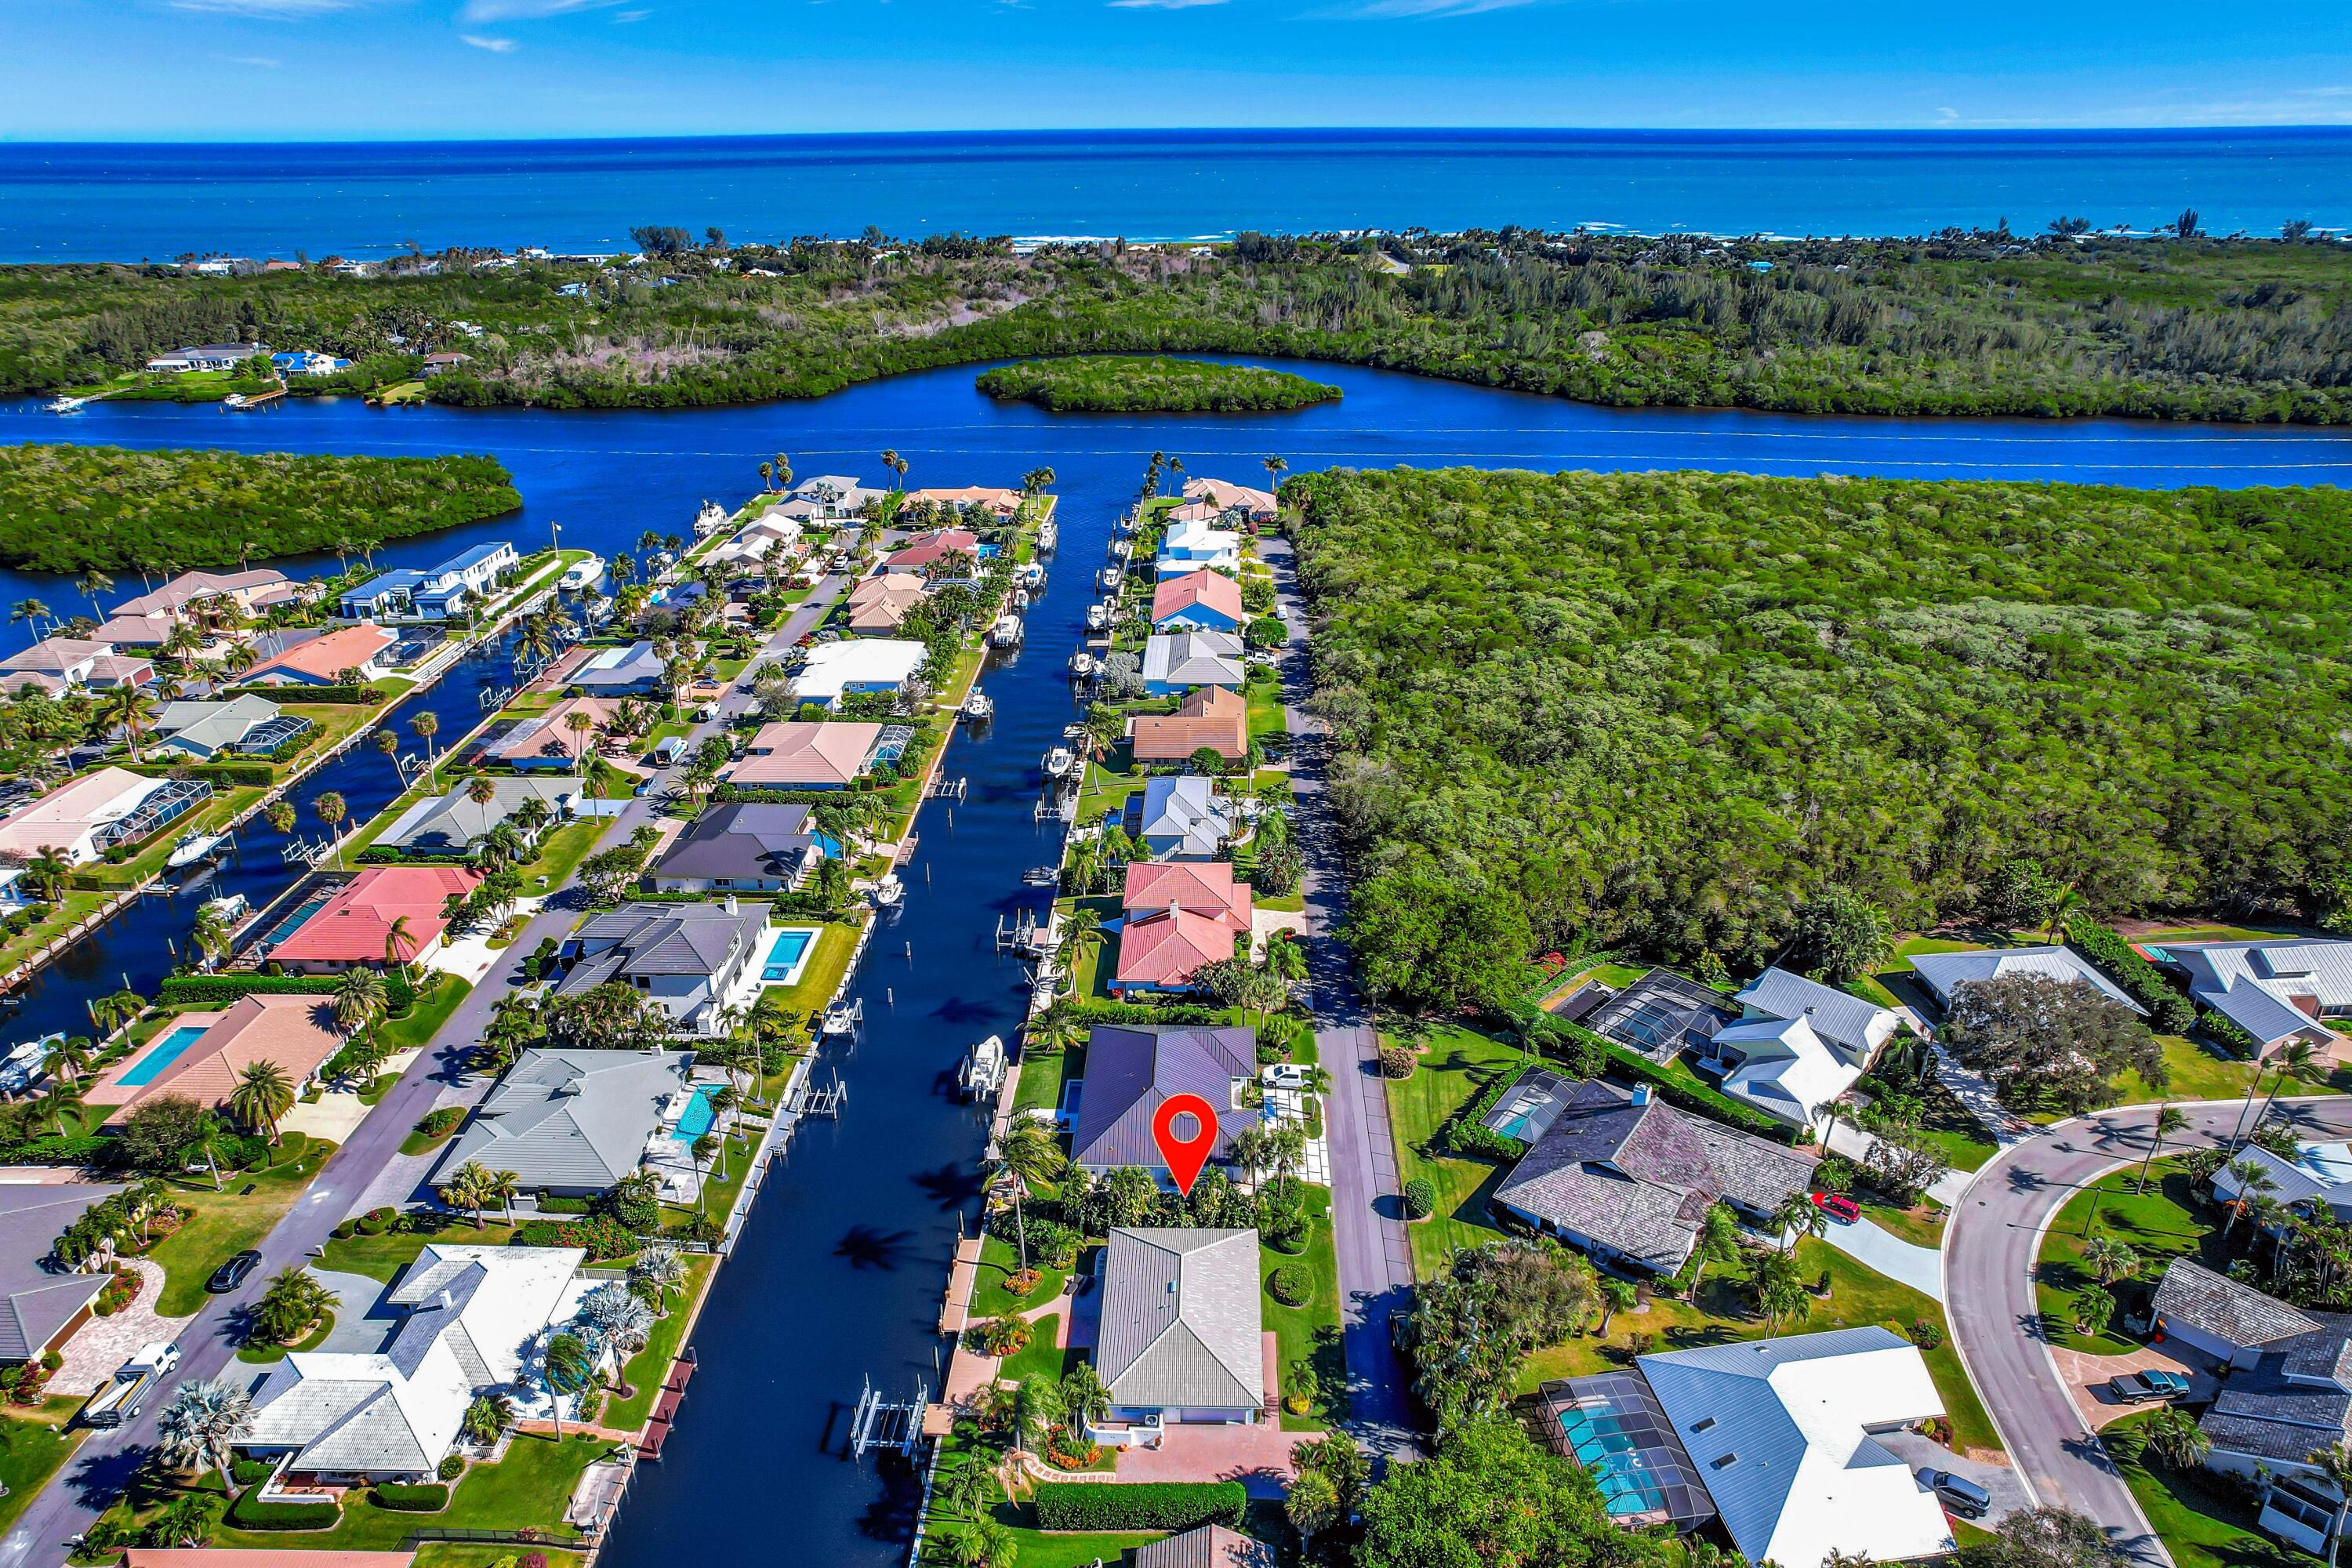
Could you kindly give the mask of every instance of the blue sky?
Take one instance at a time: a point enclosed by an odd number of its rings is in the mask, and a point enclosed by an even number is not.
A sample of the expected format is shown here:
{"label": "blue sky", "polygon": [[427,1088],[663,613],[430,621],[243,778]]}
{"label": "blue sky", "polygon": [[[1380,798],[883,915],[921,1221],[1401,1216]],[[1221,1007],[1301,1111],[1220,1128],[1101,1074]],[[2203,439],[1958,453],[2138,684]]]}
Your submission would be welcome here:
{"label": "blue sky", "polygon": [[429,138],[1066,127],[1355,125],[1828,127],[2339,124],[2352,121],[2352,10],[2340,0],[2277,0],[2260,5],[2075,0],[2022,8],[1950,0],[1859,7],[1760,5],[1751,0],[1,0],[0,136],[12,140]]}

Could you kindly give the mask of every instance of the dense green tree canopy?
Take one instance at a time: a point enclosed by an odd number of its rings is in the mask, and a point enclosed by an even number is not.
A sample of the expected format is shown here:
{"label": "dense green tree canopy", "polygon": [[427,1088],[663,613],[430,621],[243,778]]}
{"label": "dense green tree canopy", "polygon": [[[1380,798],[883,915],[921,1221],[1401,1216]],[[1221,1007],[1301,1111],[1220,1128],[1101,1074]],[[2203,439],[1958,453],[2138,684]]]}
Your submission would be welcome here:
{"label": "dense green tree canopy", "polygon": [[1622,1532],[1609,1519],[1591,1477],[1574,1463],[1538,1449],[1516,1425],[1499,1418],[1472,1423],[1449,1436],[1425,1462],[1391,1465],[1383,1479],[1367,1493],[1362,1507],[1364,1533],[1355,1559],[1360,1568],[1571,1568],[1600,1562],[1628,1565],[1664,1561],[1662,1546],[1652,1538]]}
{"label": "dense green tree canopy", "polygon": [[2352,561],[2352,499],[2333,489],[2147,491],[2034,484],[1402,470],[1297,479],[1298,575],[1315,614],[1315,700],[1333,728],[1332,800],[1356,847],[1356,950],[1372,989],[1427,1003],[1493,1000],[1500,966],[1580,932],[1668,958],[1761,963],[1798,932],[1801,911],[1829,889],[1875,907],[1899,930],[1974,908],[2006,861],[2028,857],[2100,910],[2324,913],[2348,858],[2346,562]]}
{"label": "dense green tree canopy", "polygon": [[1082,356],[1018,363],[985,372],[975,381],[979,390],[999,399],[1027,401],[1055,412],[1217,412],[1291,410],[1340,398],[1341,389],[1292,374],[1265,368],[1150,356]]}
{"label": "dense green tree canopy", "polygon": [[137,451],[115,447],[26,445],[0,447],[0,564],[34,571],[170,571],[233,565],[285,555],[331,552],[354,538],[387,542],[468,523],[517,510],[522,502],[505,467],[488,456],[394,458],[194,450]]}

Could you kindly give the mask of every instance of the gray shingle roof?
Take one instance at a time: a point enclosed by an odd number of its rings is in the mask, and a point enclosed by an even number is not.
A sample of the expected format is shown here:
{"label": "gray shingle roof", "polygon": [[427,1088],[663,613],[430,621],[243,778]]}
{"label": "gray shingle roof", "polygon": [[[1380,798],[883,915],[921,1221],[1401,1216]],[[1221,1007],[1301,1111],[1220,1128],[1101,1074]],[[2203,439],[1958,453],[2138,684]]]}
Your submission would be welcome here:
{"label": "gray shingle roof", "polygon": [[1687,1254],[1709,1206],[1719,1196],[1754,1211],[1768,1212],[1806,1185],[1811,1167],[1785,1148],[1653,1100],[1636,1107],[1629,1091],[1601,1079],[1586,1079],[1568,1090],[1551,1124],[1497,1188],[1496,1201],[1538,1216],[1665,1271],[1678,1267]]}
{"label": "gray shingle roof", "polygon": [[580,928],[568,946],[585,960],[568,973],[557,988],[562,994],[575,993],[620,975],[679,975],[712,978],[722,973],[733,956],[747,950],[766,926],[770,906],[765,903],[742,903],[732,914],[721,904],[668,903],[630,903],[593,917]]}
{"label": "gray shingle roof", "polygon": [[300,1445],[311,1468],[342,1472],[422,1472],[437,1463],[438,1456],[427,1457],[386,1382],[305,1378],[290,1360],[274,1366],[256,1395],[257,1407],[247,1444],[262,1447]]}
{"label": "gray shingle roof", "polygon": [[2301,1463],[2315,1450],[2352,1436],[2352,1316],[2322,1312],[2311,1331],[2297,1334],[2262,1354],[2254,1366],[2231,1374],[2200,1424],[2216,1447],[2273,1460]]}
{"label": "gray shingle roof", "polygon": [[1872,1050],[1871,1034],[1891,1029],[1895,1016],[1892,1011],[1833,987],[1776,967],[1767,969],[1735,995],[1736,1002],[1781,1019],[1804,1019],[1821,1038],[1842,1050],[1850,1059],[1859,1061]]}
{"label": "gray shingle roof", "polygon": [[1258,1236],[1255,1229],[1114,1228],[1109,1235],[1104,1264],[1103,1302],[1096,1360],[1115,1405],[1127,1407],[1259,1408],[1265,1400]]}
{"label": "gray shingle roof", "polygon": [[636,1171],[647,1139],[661,1123],[664,1102],[688,1084],[693,1056],[688,1052],[645,1053],[547,1047],[528,1049],[488,1097],[440,1163],[435,1180],[440,1183],[470,1160],[497,1171],[513,1171],[526,1188],[603,1189]]}
{"label": "gray shingle roof", "polygon": [[2153,1311],[2160,1317],[2187,1324],[2234,1345],[2246,1348],[2266,1345],[2313,1331],[2320,1326],[2315,1320],[2287,1303],[2182,1257],[2170,1263],[2153,1298]]}
{"label": "gray shingle roof", "polygon": [[1132,1549],[1132,1568],[1274,1568],[1277,1560],[1272,1548],[1257,1539],[1220,1525],[1209,1524]]}
{"label": "gray shingle roof", "polygon": [[726,879],[740,881],[794,879],[814,843],[809,824],[810,808],[804,805],[745,803],[717,806],[706,812],[680,834],[655,868],[655,878],[701,880]]}
{"label": "gray shingle roof", "polygon": [[1151,1121],[1162,1100],[1178,1093],[1195,1093],[1220,1109],[1218,1138],[1210,1158],[1220,1163],[1229,1157],[1231,1136],[1261,1121],[1258,1110],[1233,1107],[1233,1081],[1255,1077],[1255,1038],[1248,1028],[1236,1026],[1104,1025],[1090,1029],[1083,1090],[1074,1132],[1073,1159],[1088,1166],[1164,1166],[1151,1133]]}
{"label": "gray shingle roof", "polygon": [[74,1274],[51,1271],[44,1266],[57,1237],[93,1205],[123,1190],[120,1184],[75,1184],[61,1185],[0,1185],[0,1362],[16,1363],[36,1354],[102,1291],[109,1277],[100,1273]]}
{"label": "gray shingle roof", "polygon": [[379,847],[457,855],[469,850],[476,841],[514,815],[527,799],[540,799],[552,814],[560,816],[562,798],[579,792],[584,784],[581,777],[500,777],[492,779],[493,795],[488,803],[474,803],[464,789],[415,802],[376,841]]}

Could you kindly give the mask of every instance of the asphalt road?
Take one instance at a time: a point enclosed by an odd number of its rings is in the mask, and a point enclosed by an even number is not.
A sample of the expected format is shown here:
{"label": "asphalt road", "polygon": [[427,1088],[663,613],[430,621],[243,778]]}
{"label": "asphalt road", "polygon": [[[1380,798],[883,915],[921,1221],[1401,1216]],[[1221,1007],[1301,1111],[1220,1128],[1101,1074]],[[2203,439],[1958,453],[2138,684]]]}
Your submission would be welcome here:
{"label": "asphalt road", "polygon": [[1309,961],[1309,1004],[1315,1017],[1319,1060],[1331,1075],[1327,1130],[1344,1353],[1350,1399],[1349,1429],[1374,1453],[1410,1456],[1415,1442],[1406,1370],[1393,1349],[1391,1320],[1409,1304],[1412,1275],[1384,1087],[1377,1064],[1378,1043],[1336,933],[1344,917],[1345,885],[1338,834],[1324,795],[1325,727],[1303,707],[1309,689],[1304,608],[1296,593],[1287,541],[1262,538],[1258,552],[1276,571],[1278,602],[1290,630],[1280,665],[1292,759],[1294,833],[1304,855],[1305,940]]}
{"label": "asphalt road", "polygon": [[[228,1367],[242,1339],[237,1324],[275,1272],[313,1258],[342,1219],[376,1201],[395,1201],[373,1190],[385,1171],[399,1168],[399,1144],[419,1119],[440,1104],[472,1105],[487,1092],[490,1082],[463,1070],[471,1047],[482,1037],[498,1000],[520,984],[520,963],[545,937],[564,935],[583,910],[568,878],[452,1015],[409,1069],[330,1159],[310,1188],[259,1245],[263,1262],[234,1294],[211,1298],[178,1338],[184,1357],[175,1377],[145,1395],[140,1416],[87,1438],[63,1473],[37,1497],[0,1544],[0,1568],[61,1563],[70,1540],[83,1532],[135,1473],[153,1439],[155,1417],[179,1383],[218,1376]],[[761,657],[778,656],[815,626],[843,590],[844,578],[826,577],[762,645]],[[646,794],[631,801],[597,841],[609,848],[653,817],[667,786],[667,772],[657,772]],[[738,685],[723,696],[721,717],[694,729],[688,751],[750,708],[751,699]]]}
{"label": "asphalt road", "polygon": [[[1978,1173],[1948,1225],[1945,1260],[1948,1312],[1956,1344],[2015,1465],[2037,1502],[2073,1509],[2098,1521],[2116,1543],[2138,1563],[2168,1568],[2172,1561],[2063,1385],[2042,1329],[2032,1278],[2042,1236],[2063,1203],[2105,1172],[2145,1157],[2156,1106],[2111,1110],[2060,1124],[2002,1152]],[[2178,1106],[2191,1117],[2191,1130],[2166,1141],[2168,1152],[2217,1144],[2228,1137],[2241,1114],[2240,1101]],[[2352,1131],[2352,1099],[2280,1100],[2272,1114],[2290,1118],[2299,1129],[2341,1137]]]}

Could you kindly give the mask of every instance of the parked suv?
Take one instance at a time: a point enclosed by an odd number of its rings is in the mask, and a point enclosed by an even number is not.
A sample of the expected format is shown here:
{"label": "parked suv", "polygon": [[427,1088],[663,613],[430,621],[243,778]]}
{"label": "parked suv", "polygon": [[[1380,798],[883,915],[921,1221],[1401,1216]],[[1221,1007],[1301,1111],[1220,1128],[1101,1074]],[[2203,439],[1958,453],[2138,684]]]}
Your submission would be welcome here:
{"label": "parked suv", "polygon": [[2118,1400],[2126,1403],[2165,1402],[2185,1396],[2189,1389],[2188,1380],[2178,1373],[2158,1368],[2119,1374],[2110,1380],[2108,1388]]}
{"label": "parked suv", "polygon": [[1980,1485],[1950,1471],[1933,1471],[1928,1478],[1932,1488],[1940,1501],[1954,1513],[1964,1518],[1979,1518],[1990,1510],[1992,1500],[1990,1492]]}

